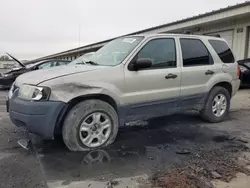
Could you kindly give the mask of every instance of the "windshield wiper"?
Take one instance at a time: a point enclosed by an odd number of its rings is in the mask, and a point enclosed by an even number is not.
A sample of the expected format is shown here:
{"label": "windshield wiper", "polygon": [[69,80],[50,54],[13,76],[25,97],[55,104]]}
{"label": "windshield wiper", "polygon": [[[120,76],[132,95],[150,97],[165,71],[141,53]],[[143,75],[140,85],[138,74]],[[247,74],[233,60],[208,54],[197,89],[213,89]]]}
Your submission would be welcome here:
{"label": "windshield wiper", "polygon": [[91,61],[87,61],[84,63],[94,65],[100,65],[98,63]]}
{"label": "windshield wiper", "polygon": [[86,63],[82,61],[77,63],[76,64],[76,65],[85,64],[86,64]]}

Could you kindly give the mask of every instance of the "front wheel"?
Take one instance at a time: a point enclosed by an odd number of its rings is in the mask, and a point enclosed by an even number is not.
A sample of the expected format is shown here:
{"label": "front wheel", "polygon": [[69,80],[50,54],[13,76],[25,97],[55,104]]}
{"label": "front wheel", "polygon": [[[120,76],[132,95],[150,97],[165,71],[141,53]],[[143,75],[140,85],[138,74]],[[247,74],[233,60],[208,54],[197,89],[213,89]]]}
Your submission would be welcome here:
{"label": "front wheel", "polygon": [[230,108],[230,96],[229,91],[224,88],[219,86],[215,86],[210,92],[207,100],[203,110],[200,113],[202,118],[207,121],[210,122],[215,123],[223,121],[228,113]]}
{"label": "front wheel", "polygon": [[81,102],[72,108],[70,112],[68,113],[64,122],[62,133],[64,142],[67,147],[72,151],[84,151],[88,150],[95,149],[107,146],[113,143],[117,135],[118,131],[118,117],[116,112],[112,106],[105,102],[100,100],[88,100]]}

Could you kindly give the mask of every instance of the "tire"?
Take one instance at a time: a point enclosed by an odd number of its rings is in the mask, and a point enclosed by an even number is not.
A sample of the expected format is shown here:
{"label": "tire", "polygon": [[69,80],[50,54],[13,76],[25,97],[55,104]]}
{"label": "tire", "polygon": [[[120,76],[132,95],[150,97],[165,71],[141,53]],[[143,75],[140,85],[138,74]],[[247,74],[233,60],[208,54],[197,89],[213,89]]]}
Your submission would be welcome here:
{"label": "tire", "polygon": [[[113,143],[117,135],[118,131],[119,124],[118,121],[118,116],[114,108],[109,104],[103,101],[99,100],[87,100],[79,103],[71,109],[67,115],[63,124],[62,132],[62,136],[65,144],[69,150],[74,151],[86,151],[100,148],[105,147]],[[85,119],[91,116],[96,113],[100,113],[108,119],[110,123],[109,130],[109,136],[105,138],[108,139],[103,143],[95,147],[88,147],[90,146],[84,144],[82,140],[83,140],[82,132],[80,134],[80,127],[82,131],[81,126],[85,123]],[[94,122],[94,118],[92,118],[93,122],[91,122],[91,126],[96,123]],[[101,122],[99,126],[99,128],[95,128],[97,129],[101,128]],[[100,120],[102,116],[98,118]],[[92,128],[90,131],[93,132]],[[92,132],[90,135],[92,138],[91,134],[93,134]],[[89,136],[89,133],[86,134]],[[99,143],[99,139],[98,137],[98,141]]]}
{"label": "tire", "polygon": [[[206,102],[204,106],[204,108],[200,113],[201,116],[203,120],[213,123],[215,123],[223,121],[228,114],[229,113],[230,105],[230,95],[228,91],[228,90],[223,87],[217,86],[215,86],[209,93],[209,95]],[[219,117],[215,115],[212,108],[215,97],[219,96],[217,95],[221,95],[225,96],[226,104],[226,108],[224,113],[220,116]]]}

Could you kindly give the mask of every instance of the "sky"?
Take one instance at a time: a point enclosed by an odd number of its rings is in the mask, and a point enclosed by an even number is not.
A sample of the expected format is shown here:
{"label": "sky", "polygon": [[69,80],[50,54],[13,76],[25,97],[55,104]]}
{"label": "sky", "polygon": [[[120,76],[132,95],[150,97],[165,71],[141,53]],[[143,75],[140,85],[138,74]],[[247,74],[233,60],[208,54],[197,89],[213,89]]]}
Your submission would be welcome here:
{"label": "sky", "polygon": [[92,0],[0,0],[0,56],[7,52],[20,59],[25,60],[29,60],[85,45],[144,29],[155,26],[171,22],[200,14],[210,11],[244,2],[246,0],[189,0],[187,1],[181,0]]}

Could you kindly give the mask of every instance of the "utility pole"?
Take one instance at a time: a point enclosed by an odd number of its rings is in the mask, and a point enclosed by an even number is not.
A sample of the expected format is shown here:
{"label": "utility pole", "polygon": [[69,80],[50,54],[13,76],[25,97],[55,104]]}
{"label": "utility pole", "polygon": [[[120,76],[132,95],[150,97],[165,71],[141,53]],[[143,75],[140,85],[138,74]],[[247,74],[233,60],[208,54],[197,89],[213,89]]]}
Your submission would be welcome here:
{"label": "utility pole", "polygon": [[81,42],[81,24],[79,24],[79,32],[78,30],[79,34],[78,39],[79,46],[80,48]]}

